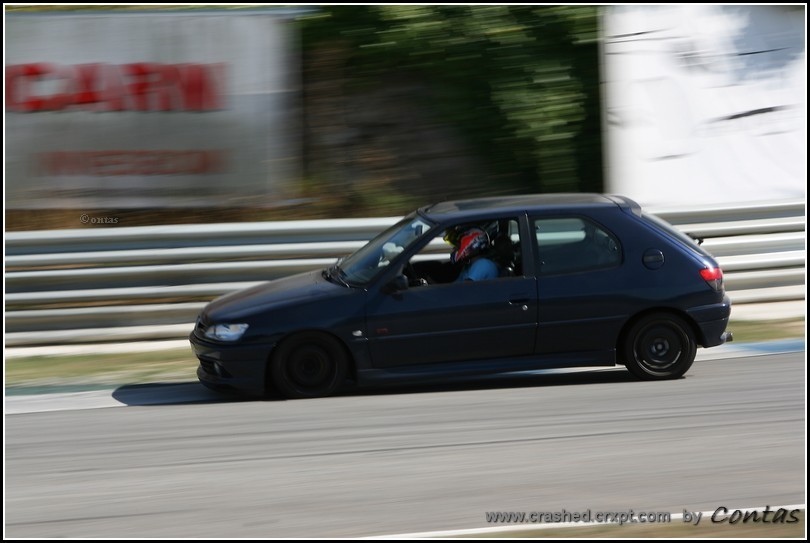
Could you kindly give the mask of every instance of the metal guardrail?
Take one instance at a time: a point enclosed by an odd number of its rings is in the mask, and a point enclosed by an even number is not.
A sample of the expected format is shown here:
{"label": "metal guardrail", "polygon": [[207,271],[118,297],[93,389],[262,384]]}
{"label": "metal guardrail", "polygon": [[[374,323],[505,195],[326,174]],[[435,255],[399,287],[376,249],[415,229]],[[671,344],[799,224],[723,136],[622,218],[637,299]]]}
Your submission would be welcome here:
{"label": "metal guardrail", "polygon": [[[6,346],[107,340],[183,338],[200,309],[213,297],[264,281],[325,266],[356,249],[399,218],[273,222],[20,232],[6,233]],[[649,209],[685,232],[705,238],[704,247],[717,258],[725,273],[727,288],[734,304],[805,299],[805,204],[804,200],[750,205],[681,209]]]}

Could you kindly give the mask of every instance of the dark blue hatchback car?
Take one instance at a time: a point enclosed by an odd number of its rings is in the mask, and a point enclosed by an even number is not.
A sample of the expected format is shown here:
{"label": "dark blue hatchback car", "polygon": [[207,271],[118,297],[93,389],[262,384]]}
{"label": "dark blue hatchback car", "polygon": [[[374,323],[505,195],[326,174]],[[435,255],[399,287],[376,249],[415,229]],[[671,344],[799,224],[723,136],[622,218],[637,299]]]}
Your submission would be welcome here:
{"label": "dark blue hatchback car", "polygon": [[433,380],[452,375],[495,373],[552,368],[624,365],[636,377],[650,380],[679,378],[692,366],[698,346],[713,347],[732,339],[726,329],[731,309],[718,264],[697,243],[626,197],[591,194],[552,194],[445,202],[419,209],[374,238],[361,249],[327,269],[293,276],[227,295],[212,302],[201,313],[189,340],[200,363],[197,374],[202,383],[212,388],[260,395],[274,389],[290,399],[331,395],[351,380],[357,385],[406,380]]}

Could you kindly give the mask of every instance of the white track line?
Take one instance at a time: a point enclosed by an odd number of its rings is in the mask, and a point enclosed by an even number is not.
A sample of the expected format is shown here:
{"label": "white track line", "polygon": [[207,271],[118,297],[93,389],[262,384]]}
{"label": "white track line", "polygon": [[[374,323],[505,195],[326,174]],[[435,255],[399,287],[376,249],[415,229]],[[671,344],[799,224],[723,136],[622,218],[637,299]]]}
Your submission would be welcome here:
{"label": "white track line", "polygon": [[9,415],[58,411],[120,407],[126,405],[113,398],[112,390],[101,390],[66,393],[59,393],[5,396],[4,414]]}

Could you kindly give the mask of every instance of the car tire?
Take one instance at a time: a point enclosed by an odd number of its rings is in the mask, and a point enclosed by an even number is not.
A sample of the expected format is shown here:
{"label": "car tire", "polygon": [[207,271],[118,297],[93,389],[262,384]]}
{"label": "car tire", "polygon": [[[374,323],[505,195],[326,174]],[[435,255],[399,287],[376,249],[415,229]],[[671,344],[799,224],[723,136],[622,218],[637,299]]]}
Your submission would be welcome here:
{"label": "car tire", "polygon": [[697,346],[693,330],[683,319],[675,315],[664,313],[658,313],[643,318],[631,326],[626,336],[622,352],[625,366],[635,377],[645,380],[659,380],[680,378],[689,370],[696,356]]}
{"label": "car tire", "polygon": [[322,397],[332,395],[340,389],[346,378],[348,366],[348,357],[344,348],[338,341],[329,335],[316,333],[306,333],[292,336],[281,343],[271,358],[270,371],[271,383],[280,394],[289,399]]}

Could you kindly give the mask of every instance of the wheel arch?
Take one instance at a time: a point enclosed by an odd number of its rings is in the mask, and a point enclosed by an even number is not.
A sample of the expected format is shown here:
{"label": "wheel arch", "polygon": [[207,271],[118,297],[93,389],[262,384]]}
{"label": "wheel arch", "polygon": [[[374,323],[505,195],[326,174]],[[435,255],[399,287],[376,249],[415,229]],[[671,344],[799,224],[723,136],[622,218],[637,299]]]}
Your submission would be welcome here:
{"label": "wheel arch", "polygon": [[698,345],[703,345],[704,339],[702,332],[700,328],[692,317],[685,311],[670,307],[652,307],[636,313],[625,322],[617,336],[616,345],[617,363],[624,365],[625,363],[624,356],[625,358],[624,347],[630,330],[640,321],[654,314],[669,314],[678,317],[687,324],[697,341]]}
{"label": "wheel arch", "polygon": [[265,392],[273,391],[271,366],[274,355],[281,345],[298,337],[310,334],[320,335],[329,338],[337,343],[345,354],[348,365],[347,377],[357,383],[357,367],[355,355],[344,340],[332,332],[327,330],[316,328],[307,329],[305,328],[288,332],[278,339],[273,347],[268,354],[265,361]]}

